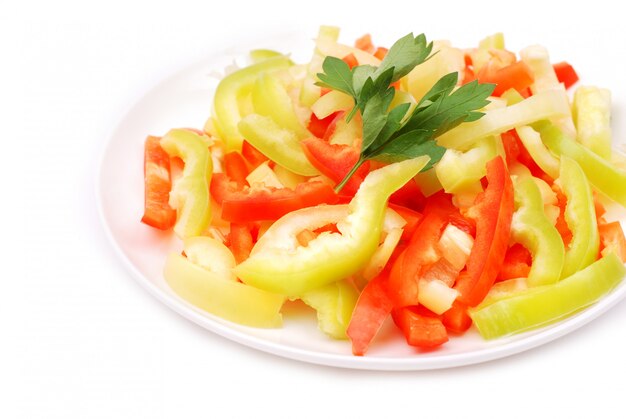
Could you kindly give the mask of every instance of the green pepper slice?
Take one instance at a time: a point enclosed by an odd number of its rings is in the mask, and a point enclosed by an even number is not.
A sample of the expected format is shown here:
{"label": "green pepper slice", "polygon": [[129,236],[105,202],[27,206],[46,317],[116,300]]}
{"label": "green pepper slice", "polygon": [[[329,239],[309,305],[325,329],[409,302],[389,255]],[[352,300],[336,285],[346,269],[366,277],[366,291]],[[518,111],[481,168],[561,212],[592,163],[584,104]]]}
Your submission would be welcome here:
{"label": "green pepper slice", "polygon": [[626,207],[626,172],[617,168],[608,161],[604,159],[577,142],[557,127],[552,124],[546,122],[542,122],[536,125],[540,132],[542,140],[551,151],[560,156],[564,155],[576,161],[581,167],[590,183],[601,192],[619,204]]}
{"label": "green pepper slice", "polygon": [[173,231],[181,238],[191,237],[200,235],[208,225],[210,221],[211,213],[209,194],[209,186],[212,173],[212,160],[206,143],[201,136],[191,131],[183,129],[172,129],[160,141],[161,146],[171,157],[179,157],[185,162],[182,176],[174,185],[170,195],[170,205],[177,210],[177,220]]}
{"label": "green pepper slice", "polygon": [[292,65],[291,60],[286,56],[282,55],[277,57],[267,59],[232,73],[222,79],[216,90],[214,98],[214,119],[216,123],[216,127],[221,137],[225,142],[228,150],[240,150],[243,141],[243,137],[236,126],[242,118],[242,114],[239,105],[238,99],[246,93],[250,93],[259,75],[269,71],[286,68]]}
{"label": "green pepper slice", "polygon": [[[428,161],[428,157],[424,156],[388,165],[370,173],[363,182],[348,208],[346,216],[337,219],[337,214],[332,214],[334,206],[323,206],[296,211],[286,215],[274,223],[255,245],[249,258],[235,268],[235,273],[245,283],[263,289],[292,297],[298,297],[311,290],[348,277],[359,271],[368,261],[378,246],[388,199],[391,194],[401,187],[424,167]],[[295,236],[303,229],[316,229],[330,222],[336,222],[339,233],[324,233],[309,242],[307,246],[299,246]]]}
{"label": "green pepper slice", "polygon": [[531,252],[533,261],[528,278],[528,286],[544,285],[557,282],[561,277],[565,254],[564,245],[560,235],[557,230],[547,218],[544,211],[544,204],[538,186],[531,176],[524,176],[515,180],[514,186],[515,194],[515,201],[517,209],[513,216],[511,228],[513,241],[521,244]]}
{"label": "green pepper slice", "polygon": [[572,234],[572,239],[565,254],[565,260],[562,277],[567,277],[584,268],[596,260],[599,250],[599,235],[592,192],[584,172],[575,161],[567,157],[563,156],[561,160],[560,181],[563,191],[567,198],[567,204],[565,210],[565,219]]}
{"label": "green pepper slice", "polygon": [[486,339],[493,339],[525,331],[555,322],[569,316],[594,303],[614,289],[622,280],[626,273],[626,269],[621,261],[613,252],[573,275],[555,284],[531,288],[520,292],[489,305],[475,309],[470,309],[469,313],[480,333]]}

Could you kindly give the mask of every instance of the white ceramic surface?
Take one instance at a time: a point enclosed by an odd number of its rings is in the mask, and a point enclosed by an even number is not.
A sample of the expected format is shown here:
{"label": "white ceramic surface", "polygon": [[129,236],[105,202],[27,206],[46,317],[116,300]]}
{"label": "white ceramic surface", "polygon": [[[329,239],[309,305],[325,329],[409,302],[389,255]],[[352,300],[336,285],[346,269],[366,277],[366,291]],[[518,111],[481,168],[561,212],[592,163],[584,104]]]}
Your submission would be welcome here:
{"label": "white ceramic surface", "polygon": [[460,337],[454,337],[443,347],[433,351],[418,351],[408,346],[390,323],[386,324],[365,357],[352,357],[349,342],[331,340],[317,330],[313,312],[292,303],[285,308],[284,328],[271,330],[249,328],[230,323],[195,308],[173,294],[162,277],[162,268],[165,256],[170,250],[180,250],[180,243],[172,234],[158,232],[139,222],[143,209],[143,141],[148,134],[161,135],[173,127],[201,127],[210,113],[213,93],[218,80],[216,76],[251,49],[278,45],[281,52],[293,52],[294,59],[299,62],[307,61],[313,42],[298,36],[289,36],[252,43],[243,47],[223,52],[182,70],[160,83],[142,97],[129,111],[112,133],[103,154],[96,192],[103,225],[114,248],[134,278],[148,291],[166,305],[188,319],[215,333],[248,346],[277,355],[314,363],[347,368],[381,370],[425,370],[472,364],[500,358],[532,348],[560,337],[584,325],[618,303],[626,293],[626,281],[597,304],[561,322],[541,329],[516,336],[492,341],[485,341],[473,330]]}

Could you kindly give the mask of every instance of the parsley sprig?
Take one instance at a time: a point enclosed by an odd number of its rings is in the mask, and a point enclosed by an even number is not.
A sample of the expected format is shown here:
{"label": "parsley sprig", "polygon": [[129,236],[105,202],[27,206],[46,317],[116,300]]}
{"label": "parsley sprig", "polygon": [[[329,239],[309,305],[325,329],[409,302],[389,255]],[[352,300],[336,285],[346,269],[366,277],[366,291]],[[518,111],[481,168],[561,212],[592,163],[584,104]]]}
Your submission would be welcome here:
{"label": "parsley sprig", "polygon": [[334,190],[339,191],[364,162],[371,159],[386,162],[394,162],[425,155],[430,157],[429,164],[421,170],[427,170],[440,160],[446,150],[435,142],[435,138],[462,123],[478,120],[485,114],[478,111],[490,102],[486,99],[492,94],[495,84],[483,84],[473,81],[455,89],[458,81],[458,72],[443,75],[411,111],[410,103],[403,103],[389,110],[396,91],[391,85],[409,73],[414,68],[427,60],[431,55],[433,44],[427,42],[423,34],[418,35],[408,34],[394,43],[379,66],[359,65],[351,69],[342,59],[327,56],[322,64],[323,73],[318,73],[318,85],[346,93],[353,98],[355,105],[346,118],[348,122],[360,110],[363,123],[363,136],[359,160]]}

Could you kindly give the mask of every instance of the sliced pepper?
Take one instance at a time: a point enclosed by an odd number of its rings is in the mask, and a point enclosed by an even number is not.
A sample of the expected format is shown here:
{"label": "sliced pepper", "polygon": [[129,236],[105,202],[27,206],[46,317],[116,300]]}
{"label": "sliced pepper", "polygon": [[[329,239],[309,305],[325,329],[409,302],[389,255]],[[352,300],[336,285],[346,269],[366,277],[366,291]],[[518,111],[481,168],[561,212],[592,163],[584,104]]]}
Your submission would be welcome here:
{"label": "sliced pepper", "polygon": [[208,225],[211,215],[209,193],[209,185],[212,173],[212,160],[207,145],[200,135],[185,129],[172,129],[160,141],[161,147],[172,157],[179,157],[185,162],[182,177],[176,182],[170,195],[170,203],[177,211],[177,219],[174,230],[177,235],[182,238],[200,235]]}
{"label": "sliced pepper", "polygon": [[328,115],[320,119],[313,113],[307,127],[310,132],[317,138],[324,138],[330,126],[338,115],[338,112],[336,112]]}
{"label": "sliced pepper", "polygon": [[302,301],[309,306],[316,310],[319,329],[326,334],[335,339],[348,339],[346,332],[359,295],[353,284],[346,280],[331,283],[307,292],[301,296]]}
{"label": "sliced pepper", "polygon": [[572,234],[572,238],[565,255],[562,277],[567,277],[584,268],[595,261],[598,255],[600,241],[596,219],[593,194],[583,171],[575,161],[563,155],[561,159],[561,171],[559,180],[563,191],[567,198],[567,204],[565,210],[565,219]]}
{"label": "sliced pepper", "polygon": [[[376,250],[378,246],[388,197],[422,169],[428,161],[428,157],[420,157],[386,166],[370,173],[351,202],[345,218],[341,220],[341,210],[336,210],[331,206],[314,208],[313,212],[305,210],[291,212],[272,225],[256,244],[249,259],[236,267],[236,274],[246,283],[268,290],[291,296],[297,296],[316,288],[348,277],[361,269]],[[304,229],[313,230],[339,220],[337,227],[340,233],[322,233],[305,246],[298,246],[296,235]]]}
{"label": "sliced pepper", "polygon": [[144,208],[144,213],[141,221],[146,224],[162,230],[166,230],[174,226],[176,219],[176,212],[169,204],[169,199],[171,187],[170,158],[160,145],[160,137],[148,136],[145,142],[144,157],[145,199]]}
{"label": "sliced pepper", "polygon": [[551,285],[530,288],[486,306],[470,311],[470,315],[482,336],[486,339],[492,339],[521,332],[555,322],[569,316],[594,303],[614,289],[623,279],[626,269],[615,253],[611,253],[571,276]]}
{"label": "sliced pepper", "polygon": [[[357,162],[359,158],[359,151],[355,148],[351,146],[340,144],[331,144],[317,137],[311,137],[301,142],[305,155],[314,167],[332,180],[337,184],[343,179]],[[365,162],[348,181],[341,191],[342,194],[353,196],[369,172],[369,162]]]}
{"label": "sliced pepper", "polygon": [[363,356],[384,322],[390,314],[393,308],[393,303],[391,297],[389,296],[387,283],[388,275],[388,271],[384,271],[367,284],[360,294],[347,330],[347,334],[352,343],[352,351],[354,355]]}
{"label": "sliced pepper", "polygon": [[530,267],[532,263],[532,256],[526,248],[520,244],[516,243],[508,249],[505,257],[503,266],[497,277],[497,281],[503,281],[516,278],[527,278],[530,271]]}
{"label": "sliced pepper", "polygon": [[419,285],[421,269],[434,263],[441,257],[437,247],[443,230],[447,223],[454,208],[445,194],[441,193],[430,198],[424,212],[423,217],[414,233],[408,246],[399,256],[392,266],[389,279],[389,288],[395,307],[419,305]]}
{"label": "sliced pepper", "polygon": [[249,171],[242,155],[239,152],[233,151],[225,154],[224,157],[224,168],[226,175],[240,187],[248,186],[248,183],[245,178],[249,175]]}
{"label": "sliced pepper", "polygon": [[239,130],[249,143],[271,160],[295,173],[306,176],[312,176],[319,175],[319,171],[308,161],[301,147],[300,142],[296,134],[289,130],[282,128],[269,117],[256,114],[252,114],[241,119],[238,125]]}
{"label": "sliced pepper", "polygon": [[552,65],[556,76],[559,82],[564,84],[565,88],[568,89],[577,82],[579,78],[577,74],[572,65],[566,62],[560,62]]}
{"label": "sliced pepper", "polygon": [[308,137],[309,133],[303,125],[296,114],[292,100],[286,89],[278,78],[268,73],[264,73],[259,75],[252,90],[252,101],[255,113],[270,117],[277,125],[294,133],[301,139]]}
{"label": "sliced pepper", "polygon": [[443,324],[449,332],[457,333],[462,333],[468,330],[472,324],[472,320],[468,313],[468,307],[464,304],[457,300],[456,300],[450,309],[445,312],[442,316],[442,322]]}
{"label": "sliced pepper", "polygon": [[464,150],[480,139],[488,136],[497,135],[514,128],[532,123],[538,120],[570,116],[570,107],[568,98],[565,91],[553,90],[547,90],[538,93],[516,104],[502,108],[487,111],[483,117],[476,121],[464,123],[440,136],[437,139],[438,144],[444,147]]}
{"label": "sliced pepper", "polygon": [[544,204],[538,186],[532,177],[526,176],[515,180],[515,201],[517,209],[513,215],[511,226],[511,233],[514,241],[523,245],[532,254],[532,263],[528,276],[528,282],[529,286],[545,285],[557,282],[561,277],[564,262],[565,252],[563,242],[558,231],[547,218],[544,211]]}
{"label": "sliced pepper", "polygon": [[612,135],[611,126],[611,94],[609,90],[588,86],[582,86],[575,90],[573,106],[573,116],[577,131],[577,140],[586,147],[604,159],[611,160],[611,153]]}
{"label": "sliced pepper", "polygon": [[392,310],[392,317],[395,323],[403,333],[408,344],[420,348],[433,348],[441,345],[449,340],[446,329],[440,317],[430,312],[421,306],[416,307],[405,307]]}
{"label": "sliced pepper", "polygon": [[194,257],[195,261],[176,253],[172,253],[167,257],[164,269],[164,277],[169,286],[181,297],[190,303],[199,308],[220,317],[233,322],[249,326],[269,328],[279,327],[282,323],[280,310],[285,300],[283,296],[260,290],[237,281],[232,272],[235,261],[229,249],[219,242],[208,237],[194,237],[192,243],[185,242],[185,252],[190,258]]}
{"label": "sliced pepper", "polygon": [[254,243],[251,226],[248,224],[230,223],[230,231],[228,235],[228,240],[229,246],[234,256],[236,262],[240,263],[248,258],[253,247]]}
{"label": "sliced pepper", "polygon": [[317,80],[316,75],[318,73],[322,70],[322,64],[326,54],[319,50],[317,45],[317,41],[336,42],[339,36],[340,29],[338,27],[326,26],[320,26],[313,55],[307,67],[307,73],[303,80],[299,98],[301,103],[306,106],[311,106],[320,96],[321,88],[315,84]]}
{"label": "sliced pepper", "polygon": [[313,180],[301,183],[295,189],[266,187],[262,188],[240,188],[224,174],[218,173],[213,176],[211,183],[211,194],[222,207],[222,218],[227,221],[241,223],[268,220],[276,220],[284,215],[296,210],[321,204],[335,204],[338,199],[331,186],[321,180]]}
{"label": "sliced pepper", "polygon": [[241,153],[242,155],[250,165],[252,169],[254,169],[263,163],[269,160],[266,156],[245,140],[244,140],[242,144],[242,149]]}
{"label": "sliced pepper", "polygon": [[602,248],[602,255],[606,255],[609,252],[614,252],[621,259],[623,263],[626,263],[626,239],[622,227],[618,221],[599,225],[599,230]]}
{"label": "sliced pepper", "polygon": [[541,170],[554,179],[558,178],[559,174],[559,161],[542,142],[540,134],[531,127],[530,126],[516,127],[516,131],[521,142],[533,160]]}
{"label": "sliced pepper", "polygon": [[476,77],[480,83],[494,83],[496,86],[493,92],[493,96],[500,96],[507,90],[512,88],[518,91],[522,91],[531,86],[534,80],[532,71],[528,65],[522,61],[518,61],[508,65],[498,68],[490,64],[490,61],[481,68]]}
{"label": "sliced pepper", "polygon": [[476,145],[467,151],[463,152],[451,149],[446,150],[442,158],[435,167],[438,178],[446,193],[460,193],[469,189],[486,174],[486,163],[491,160],[497,155],[496,142],[496,137],[490,137],[479,141]]}
{"label": "sliced pepper", "polygon": [[291,60],[286,56],[282,55],[277,57],[267,59],[232,73],[223,78],[217,87],[214,98],[214,118],[219,133],[221,137],[225,141],[228,150],[240,151],[243,138],[244,138],[238,129],[238,124],[242,117],[241,111],[239,107],[238,98],[245,94],[250,92],[259,75],[265,72],[286,68],[292,65]]}
{"label": "sliced pepper", "polygon": [[455,287],[460,294],[458,298],[461,302],[470,306],[475,306],[485,297],[501,269],[510,237],[512,216],[514,207],[514,195],[512,182],[502,157],[498,156],[487,164],[487,177],[488,185],[484,192],[478,197],[475,205],[470,208],[470,216],[476,220],[476,237],[467,264],[468,275],[460,277]]}
{"label": "sliced pepper", "polygon": [[606,160],[584,147],[553,124],[544,122],[537,124],[543,141],[551,151],[560,156],[563,155],[575,160],[581,167],[590,183],[601,192],[619,204],[626,207],[626,172],[619,169]]}

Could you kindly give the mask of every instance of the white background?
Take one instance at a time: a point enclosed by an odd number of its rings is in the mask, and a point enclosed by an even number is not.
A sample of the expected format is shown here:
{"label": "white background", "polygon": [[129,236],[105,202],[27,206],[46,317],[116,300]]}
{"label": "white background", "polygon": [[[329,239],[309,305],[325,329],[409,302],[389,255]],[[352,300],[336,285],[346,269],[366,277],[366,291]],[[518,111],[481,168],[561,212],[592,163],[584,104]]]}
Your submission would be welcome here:
{"label": "white background", "polygon": [[[258,2],[254,5],[233,1],[174,2],[162,7],[147,1],[129,4],[68,2],[3,4],[0,14],[0,120],[2,124],[2,218],[3,224],[0,299],[0,418],[60,418],[281,417],[530,417],[618,417],[623,409],[626,339],[626,301],[576,333],[520,355],[480,365],[439,371],[413,373],[379,373],[336,369],[290,361],[243,347],[201,329],[160,304],[131,279],[107,243],[96,212],[94,189],[97,162],[109,132],[139,96],[164,77],[218,49],[269,34],[305,31],[313,37],[319,23],[349,27],[352,33],[384,34],[388,40],[411,31],[424,32],[431,38],[449,38],[458,46],[474,46],[482,36],[504,30],[510,48],[516,50],[535,42],[547,45],[555,61],[566,59],[575,64],[582,78],[591,83],[623,82],[626,32],[619,12],[601,1],[557,4],[550,2],[460,2],[362,2],[317,1],[305,3]],[[623,128],[626,108],[625,89],[615,89],[615,123]]]}

